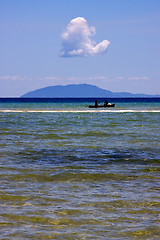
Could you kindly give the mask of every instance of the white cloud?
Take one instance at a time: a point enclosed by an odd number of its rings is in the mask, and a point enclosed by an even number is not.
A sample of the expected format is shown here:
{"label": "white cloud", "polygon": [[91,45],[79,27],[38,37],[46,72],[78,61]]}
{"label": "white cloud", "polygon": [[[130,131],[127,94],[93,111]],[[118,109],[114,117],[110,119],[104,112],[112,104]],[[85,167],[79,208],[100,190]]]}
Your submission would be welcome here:
{"label": "white cloud", "polygon": [[88,77],[70,77],[66,79],[76,81],[83,80],[81,81],[95,80],[106,80],[106,77],[102,76],[92,76]]}
{"label": "white cloud", "polygon": [[29,80],[29,77],[25,76],[21,77],[22,76],[11,75],[13,76],[9,75],[0,75],[0,80],[11,80],[15,81],[13,80],[18,81],[16,80],[21,81]]}
{"label": "white cloud", "polygon": [[72,19],[68,25],[67,26],[65,30],[62,34],[62,40],[63,40],[62,44],[62,48],[60,54],[60,56],[66,57],[81,56],[86,57],[93,56],[98,54],[103,53],[107,50],[108,46],[111,43],[107,40],[104,40],[98,44],[97,45],[95,41],[90,39],[90,37],[95,35],[96,33],[95,27],[89,27],[89,26],[86,20],[82,17],[78,17],[73,19]]}
{"label": "white cloud", "polygon": [[42,81],[44,79],[48,81],[49,80],[53,81],[56,80],[61,80],[61,78],[59,77],[52,76],[48,76],[44,78],[41,78]]}
{"label": "white cloud", "polygon": [[137,76],[133,77],[129,77],[128,80],[149,80],[149,77],[143,76]]}
{"label": "white cloud", "polygon": [[124,80],[126,78],[119,76],[121,77],[117,77],[113,80]]}

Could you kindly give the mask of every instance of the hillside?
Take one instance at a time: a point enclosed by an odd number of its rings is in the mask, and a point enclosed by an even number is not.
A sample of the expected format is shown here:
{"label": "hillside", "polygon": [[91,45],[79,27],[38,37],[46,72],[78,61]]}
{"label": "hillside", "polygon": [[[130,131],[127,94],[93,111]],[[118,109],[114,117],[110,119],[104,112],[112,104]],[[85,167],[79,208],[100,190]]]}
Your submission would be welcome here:
{"label": "hillside", "polygon": [[139,97],[160,97],[160,95],[155,95],[137,94],[133,94],[126,92],[113,92],[106,90],[103,89],[93,85],[85,84],[72,84],[70,85],[63,86],[59,85],[55,86],[50,86],[32,91],[29,92],[21,96],[21,98],[80,98],[87,97],[85,98],[94,97],[104,97],[108,98],[109,97],[114,98]]}

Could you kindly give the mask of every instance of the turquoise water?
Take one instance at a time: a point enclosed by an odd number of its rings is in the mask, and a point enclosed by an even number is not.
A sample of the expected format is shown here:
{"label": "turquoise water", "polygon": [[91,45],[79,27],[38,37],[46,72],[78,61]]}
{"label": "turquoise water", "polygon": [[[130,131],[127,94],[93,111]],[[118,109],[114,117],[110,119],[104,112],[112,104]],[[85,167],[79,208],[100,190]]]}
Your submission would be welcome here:
{"label": "turquoise water", "polygon": [[1,129],[0,152],[0,173],[1,187],[0,192],[1,216],[0,220],[1,228],[1,239],[159,239],[160,232],[159,225],[160,213],[159,209],[160,205],[160,135],[159,131],[160,123],[160,102],[129,102],[116,102],[116,107],[111,109],[87,109],[88,102],[60,102],[4,103],[0,103],[0,125]]}

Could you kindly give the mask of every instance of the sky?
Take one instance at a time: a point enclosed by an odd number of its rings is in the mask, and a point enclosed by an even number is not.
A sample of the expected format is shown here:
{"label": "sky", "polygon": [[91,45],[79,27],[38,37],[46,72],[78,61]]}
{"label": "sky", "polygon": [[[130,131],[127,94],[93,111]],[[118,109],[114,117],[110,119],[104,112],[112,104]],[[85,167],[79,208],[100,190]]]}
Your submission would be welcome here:
{"label": "sky", "polygon": [[0,0],[0,97],[18,97],[30,91],[49,86],[88,83],[113,92],[124,92],[154,94],[160,94],[160,0],[33,0]]}

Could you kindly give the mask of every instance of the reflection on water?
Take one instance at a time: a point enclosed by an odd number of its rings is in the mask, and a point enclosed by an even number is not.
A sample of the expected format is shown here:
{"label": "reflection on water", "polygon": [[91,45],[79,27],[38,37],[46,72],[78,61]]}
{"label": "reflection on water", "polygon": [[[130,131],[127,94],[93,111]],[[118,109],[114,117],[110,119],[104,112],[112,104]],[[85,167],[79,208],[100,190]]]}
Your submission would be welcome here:
{"label": "reflection on water", "polygon": [[153,112],[150,104],[150,109],[147,113],[142,111],[122,112],[82,112],[56,112],[52,113],[16,112],[1,112],[1,131],[0,154],[1,159],[0,172],[1,188],[0,192],[1,214],[1,239],[159,239],[160,231],[159,226],[160,210],[160,191],[159,178],[160,168],[159,163],[160,159],[159,132],[159,112]]}

